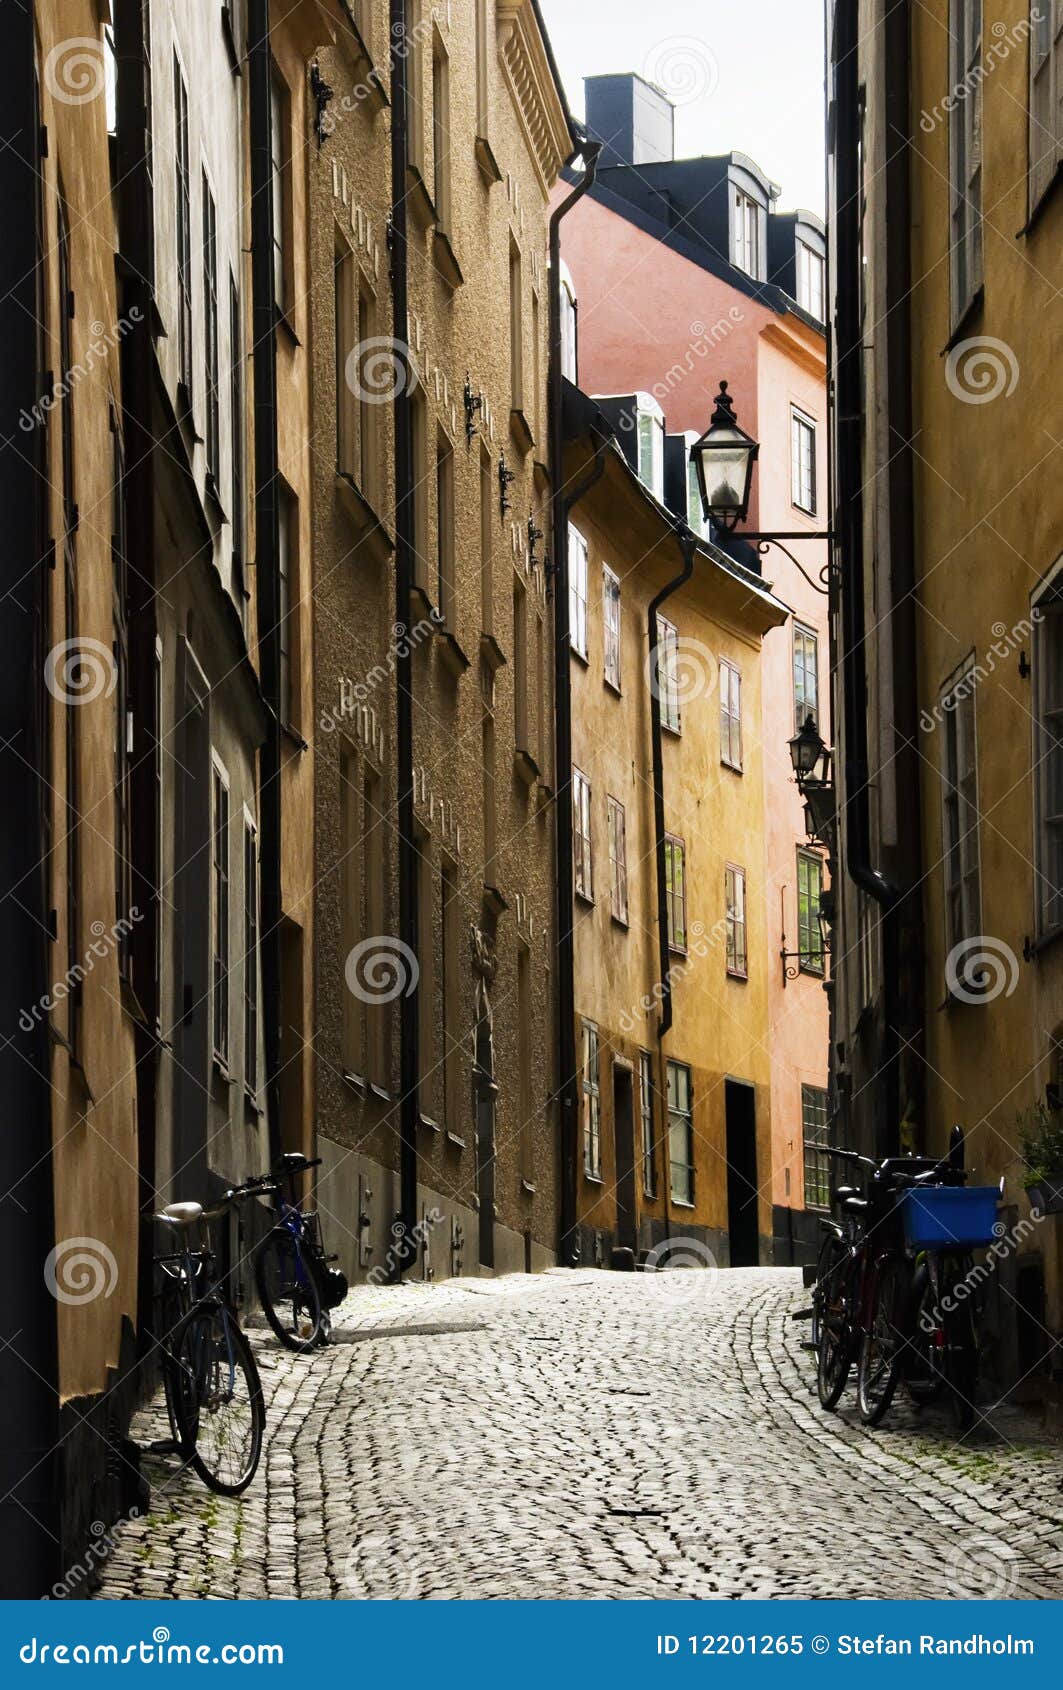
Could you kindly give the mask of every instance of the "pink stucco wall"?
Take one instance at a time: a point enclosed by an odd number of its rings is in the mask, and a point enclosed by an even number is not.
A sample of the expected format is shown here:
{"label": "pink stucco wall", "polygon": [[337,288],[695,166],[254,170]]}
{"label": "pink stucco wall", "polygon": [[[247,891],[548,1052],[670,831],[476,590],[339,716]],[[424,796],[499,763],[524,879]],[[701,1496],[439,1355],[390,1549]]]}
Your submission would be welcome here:
{"label": "pink stucco wall", "polygon": [[[588,197],[566,217],[561,248],[579,299],[579,385],[591,395],[648,391],[661,403],[669,432],[706,429],[720,378],[728,380],[740,423],[761,442],[748,525],[752,529],[811,532],[827,526],[825,346],[823,338],[793,314],[780,315],[710,273]],[[805,837],[803,807],[795,787],[787,742],[794,732],[793,621],[768,635],[763,650],[763,720],[743,723],[744,732],[763,736],[767,821],[762,887],[770,952],[757,963],[767,970],[769,988],[772,1119],[771,1199],[776,1205],[803,1207],[801,1084],[827,1088],[828,1008],[820,979],[806,975],[784,983],[780,951],[797,949],[796,854]],[[818,634],[820,729],[830,741],[827,603],[783,553],[773,547],[763,559],[763,573],[798,620]],[[818,514],[810,519],[790,503],[790,405],[796,405],[817,422]],[[822,542],[797,541],[791,548],[815,581],[826,560]],[[757,865],[749,864],[750,897]]]}

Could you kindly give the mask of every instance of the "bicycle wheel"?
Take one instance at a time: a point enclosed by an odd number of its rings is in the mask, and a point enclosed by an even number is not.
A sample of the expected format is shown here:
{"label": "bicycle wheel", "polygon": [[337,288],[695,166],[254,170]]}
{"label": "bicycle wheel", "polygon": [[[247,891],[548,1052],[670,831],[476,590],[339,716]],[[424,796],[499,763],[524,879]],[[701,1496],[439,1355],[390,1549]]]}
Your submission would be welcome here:
{"label": "bicycle wheel", "polygon": [[820,1251],[821,1276],[817,1281],[813,1302],[817,1315],[817,1391],[822,1407],[831,1410],[837,1406],[848,1382],[852,1361],[851,1319],[852,1258],[847,1248],[837,1239],[829,1239],[830,1252]]}
{"label": "bicycle wheel", "polygon": [[881,1270],[871,1320],[861,1339],[858,1368],[857,1391],[859,1412],[864,1423],[873,1426],[880,1424],[891,1405],[901,1371],[904,1336],[899,1322],[903,1306],[903,1291],[901,1271],[897,1262],[887,1262]]}
{"label": "bicycle wheel", "polygon": [[845,1248],[835,1233],[831,1232],[825,1235],[818,1255],[812,1299],[812,1317],[810,1335],[810,1342],[813,1349],[818,1351],[822,1308],[822,1293],[830,1278],[832,1269],[838,1254]]}
{"label": "bicycle wheel", "polygon": [[203,1303],[193,1310],[175,1337],[173,1363],[177,1374],[174,1406],[182,1450],[208,1487],[223,1495],[239,1495],[250,1485],[260,1460],[265,1424],[265,1410],[258,1370],[248,1342],[230,1309],[221,1303]]}
{"label": "bicycle wheel", "polygon": [[943,1274],[943,1349],[944,1377],[950,1396],[953,1417],[959,1431],[969,1430],[977,1415],[976,1400],[979,1370],[979,1356],[974,1314],[966,1296],[957,1296],[956,1288],[963,1283],[965,1292],[969,1290],[967,1283],[970,1267],[969,1258],[967,1262],[951,1261]]}
{"label": "bicycle wheel", "polygon": [[913,1318],[910,1325],[912,1335],[905,1365],[905,1382],[912,1400],[919,1406],[925,1406],[936,1398],[942,1388],[940,1327],[936,1300],[927,1267],[923,1263],[917,1270],[913,1288]]}
{"label": "bicycle wheel", "polygon": [[255,1256],[255,1280],[263,1311],[272,1330],[284,1346],[297,1353],[305,1353],[319,1343],[322,1331],[322,1307],[319,1288],[312,1264],[299,1247],[288,1228],[277,1227],[267,1235]]}

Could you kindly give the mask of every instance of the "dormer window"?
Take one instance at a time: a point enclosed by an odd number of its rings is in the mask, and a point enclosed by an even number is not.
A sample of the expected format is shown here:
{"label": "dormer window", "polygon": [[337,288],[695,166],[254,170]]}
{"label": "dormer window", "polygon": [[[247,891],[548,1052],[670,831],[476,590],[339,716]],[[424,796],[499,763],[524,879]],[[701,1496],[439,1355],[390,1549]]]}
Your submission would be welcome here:
{"label": "dormer window", "polygon": [[817,252],[805,242],[798,238],[796,245],[797,300],[799,305],[819,322],[825,322],[825,261],[823,255]]}
{"label": "dormer window", "polygon": [[664,499],[664,454],[665,420],[661,407],[649,394],[639,393],[636,397],[636,411],[638,450],[638,472],[640,480],[661,503]]}
{"label": "dormer window", "polygon": [[763,280],[762,247],[762,207],[752,196],[736,187],[733,191],[731,240],[732,252],[732,262],[755,280]]}

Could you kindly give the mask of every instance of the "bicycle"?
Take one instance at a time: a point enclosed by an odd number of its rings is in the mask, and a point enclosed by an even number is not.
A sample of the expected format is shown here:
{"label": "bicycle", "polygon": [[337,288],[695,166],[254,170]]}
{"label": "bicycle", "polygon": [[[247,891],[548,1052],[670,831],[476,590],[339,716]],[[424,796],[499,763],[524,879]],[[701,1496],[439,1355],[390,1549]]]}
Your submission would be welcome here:
{"label": "bicycle", "polygon": [[[840,1186],[834,1191],[834,1200],[843,1214],[843,1222],[822,1221],[825,1235],[819,1254],[812,1301],[812,1340],[817,1356],[817,1393],[823,1408],[834,1409],[840,1400],[850,1375],[855,1344],[855,1315],[858,1308],[858,1290],[862,1266],[863,1226],[868,1203],[853,1186]],[[877,1164],[853,1151],[829,1146],[827,1155],[875,1171]]]}
{"label": "bicycle", "polygon": [[214,1492],[235,1497],[250,1485],[259,1464],[265,1428],[265,1407],[258,1369],[235,1310],[214,1278],[214,1256],[208,1244],[193,1246],[192,1233],[227,1212],[238,1193],[229,1193],[220,1205],[208,1211],[196,1201],[168,1204],[155,1218],[179,1237],[179,1249],[155,1259],[164,1281],[159,1298],[164,1391],[172,1439],[151,1445],[155,1453],[180,1453]]}
{"label": "bicycle", "polygon": [[924,1368],[929,1392],[947,1394],[958,1430],[967,1431],[975,1419],[980,1357],[974,1311],[970,1297],[973,1267],[972,1249],[993,1243],[998,1189],[985,1187],[960,1188],[948,1185],[910,1191],[904,1198],[902,1216],[908,1248],[917,1252],[913,1299],[912,1345]]}
{"label": "bicycle", "polygon": [[253,1179],[241,1190],[241,1195],[267,1195],[275,1198],[275,1222],[254,1253],[255,1284],[264,1314],[273,1332],[285,1347],[299,1354],[328,1343],[331,1336],[331,1309],[347,1296],[347,1278],[331,1264],[338,1258],[325,1252],[318,1212],[304,1212],[294,1186],[298,1176],[321,1164],[321,1158],[308,1159],[303,1153],[293,1152],[282,1155],[274,1166],[274,1174]]}

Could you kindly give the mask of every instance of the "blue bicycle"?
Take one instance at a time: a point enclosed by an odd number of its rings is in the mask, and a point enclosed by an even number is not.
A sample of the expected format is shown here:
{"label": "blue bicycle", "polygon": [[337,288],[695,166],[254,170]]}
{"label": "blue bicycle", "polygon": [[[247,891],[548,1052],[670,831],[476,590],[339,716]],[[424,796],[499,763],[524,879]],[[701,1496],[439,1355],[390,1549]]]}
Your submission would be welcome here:
{"label": "blue bicycle", "polygon": [[299,1354],[328,1343],[331,1335],[331,1309],[347,1295],[347,1281],[324,1250],[318,1212],[304,1212],[296,1188],[296,1179],[321,1163],[321,1158],[309,1159],[300,1152],[284,1154],[275,1165],[273,1175],[252,1180],[239,1190],[241,1195],[273,1196],[275,1222],[253,1255],[256,1288],[267,1321],[282,1345]]}

